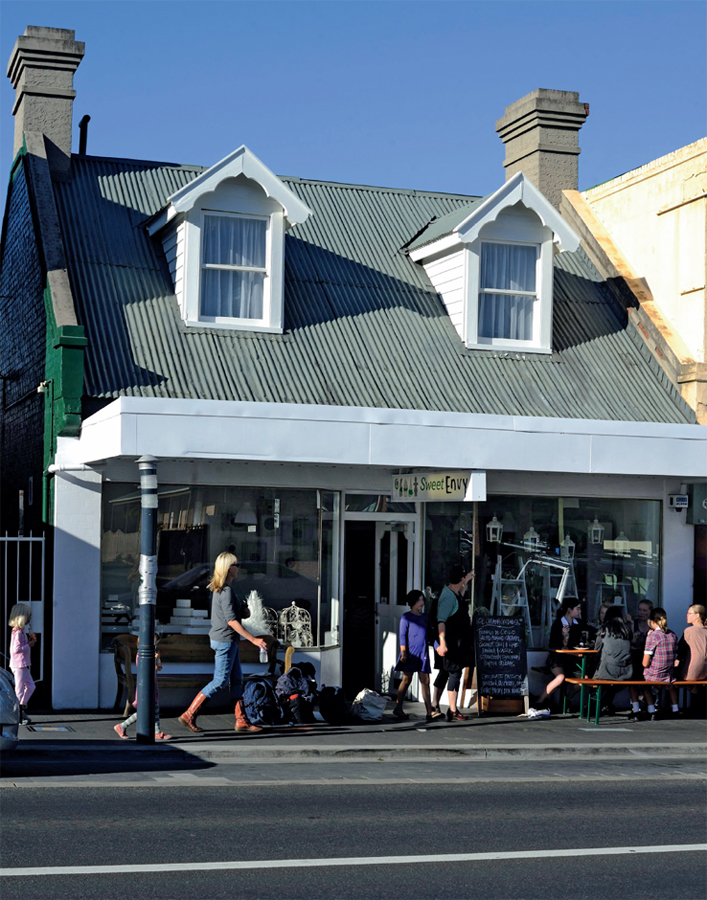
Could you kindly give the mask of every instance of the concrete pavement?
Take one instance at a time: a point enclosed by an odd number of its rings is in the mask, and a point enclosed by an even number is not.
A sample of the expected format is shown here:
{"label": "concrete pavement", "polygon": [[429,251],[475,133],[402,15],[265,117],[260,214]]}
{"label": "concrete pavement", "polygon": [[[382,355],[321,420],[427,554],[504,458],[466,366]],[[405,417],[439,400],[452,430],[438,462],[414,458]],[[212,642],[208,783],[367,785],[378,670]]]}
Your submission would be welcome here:
{"label": "concrete pavement", "polygon": [[204,731],[200,736],[190,733],[176,720],[179,710],[163,711],[162,728],[173,736],[172,742],[149,745],[119,739],[112,728],[121,718],[109,712],[61,711],[30,713],[33,730],[22,726],[15,755],[38,762],[68,762],[73,760],[132,761],[136,763],[149,760],[176,761],[302,760],[453,759],[526,759],[658,757],[707,756],[707,721],[679,717],[670,720],[629,722],[626,713],[602,719],[597,727],[574,715],[529,721],[525,717],[471,716],[468,721],[427,725],[421,704],[407,704],[411,719],[401,723],[391,715],[392,703],[380,724],[331,726],[321,721],[306,727],[283,726],[267,729],[256,735],[235,734],[232,714],[211,712],[198,720]]}

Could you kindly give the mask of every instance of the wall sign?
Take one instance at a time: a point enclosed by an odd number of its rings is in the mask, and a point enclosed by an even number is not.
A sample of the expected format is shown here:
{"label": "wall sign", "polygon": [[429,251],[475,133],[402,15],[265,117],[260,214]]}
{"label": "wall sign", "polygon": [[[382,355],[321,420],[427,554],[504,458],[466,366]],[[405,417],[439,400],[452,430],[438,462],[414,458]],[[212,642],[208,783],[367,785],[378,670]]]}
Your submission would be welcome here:
{"label": "wall sign", "polygon": [[393,476],[393,501],[486,501],[486,471],[471,471],[459,471],[419,472]]}

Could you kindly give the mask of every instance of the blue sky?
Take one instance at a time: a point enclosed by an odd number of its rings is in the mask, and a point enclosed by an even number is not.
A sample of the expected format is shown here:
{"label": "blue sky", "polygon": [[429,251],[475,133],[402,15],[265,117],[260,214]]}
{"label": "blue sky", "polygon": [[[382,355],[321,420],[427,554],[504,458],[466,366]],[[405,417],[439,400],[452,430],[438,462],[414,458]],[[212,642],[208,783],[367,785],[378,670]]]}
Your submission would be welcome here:
{"label": "blue sky", "polygon": [[[599,183],[703,137],[707,119],[707,5],[700,0],[659,2],[599,0],[542,2],[509,0],[350,2],[288,2],[91,0],[87,2],[17,2],[1,0],[0,39],[4,67],[17,35],[29,24],[73,28],[87,51],[75,78],[74,147],[78,146],[77,124],[83,114],[91,114],[88,153],[210,165],[244,143],[276,173],[328,180],[477,194],[489,193],[504,182],[502,143],[495,132],[495,122],[510,103],[537,87],[576,90],[592,110],[580,134],[580,189]],[[6,181],[12,154],[12,86],[4,77],[0,97],[2,107],[0,139],[2,176]]]}

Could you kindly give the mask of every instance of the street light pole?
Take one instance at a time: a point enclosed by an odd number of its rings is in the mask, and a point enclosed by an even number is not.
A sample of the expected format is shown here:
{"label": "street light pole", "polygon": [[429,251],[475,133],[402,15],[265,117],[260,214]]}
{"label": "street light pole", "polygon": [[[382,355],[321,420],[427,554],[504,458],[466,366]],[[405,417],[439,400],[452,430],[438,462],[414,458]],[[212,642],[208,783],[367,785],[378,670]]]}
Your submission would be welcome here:
{"label": "street light pole", "polygon": [[151,456],[143,456],[139,459],[141,498],[141,548],[139,568],[140,584],[138,593],[140,614],[139,641],[137,664],[137,691],[138,697],[136,742],[154,745],[155,725],[155,621],[157,560],[156,553],[156,525],[158,501],[157,490],[156,459]]}

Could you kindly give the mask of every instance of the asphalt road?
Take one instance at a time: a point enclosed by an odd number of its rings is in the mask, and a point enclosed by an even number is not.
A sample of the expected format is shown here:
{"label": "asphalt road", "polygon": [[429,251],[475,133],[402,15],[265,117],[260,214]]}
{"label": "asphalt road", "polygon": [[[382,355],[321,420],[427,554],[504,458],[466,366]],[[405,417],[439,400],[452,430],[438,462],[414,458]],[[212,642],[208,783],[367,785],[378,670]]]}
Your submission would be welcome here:
{"label": "asphalt road", "polygon": [[[486,900],[585,900],[703,900],[707,893],[706,853],[702,850],[669,851],[670,846],[707,843],[706,786],[693,760],[666,768],[655,760],[636,760],[592,778],[582,761],[562,764],[514,763],[515,768],[488,767],[486,781],[476,766],[467,778],[459,764],[443,763],[429,775],[416,765],[386,766],[390,777],[311,782],[312,767],[297,767],[283,780],[283,767],[259,767],[260,784],[244,766],[222,766],[198,773],[175,772],[174,787],[140,782],[136,774],[131,785],[119,786],[110,773],[52,788],[49,780],[2,788],[2,868],[177,864],[179,871],[153,872],[42,874],[0,878],[2,900],[17,898],[132,898],[275,898],[311,900],[343,898],[482,898]],[[542,858],[458,861],[435,859],[421,863],[359,864],[361,858],[485,853],[542,851]],[[198,866],[206,862],[297,860],[348,860],[329,866],[204,871]],[[338,767],[339,777],[365,770],[353,764]],[[612,848],[648,848],[649,852],[611,854]],[[218,785],[201,781],[208,776],[222,778]],[[598,848],[599,855],[584,855],[584,851]]]}

